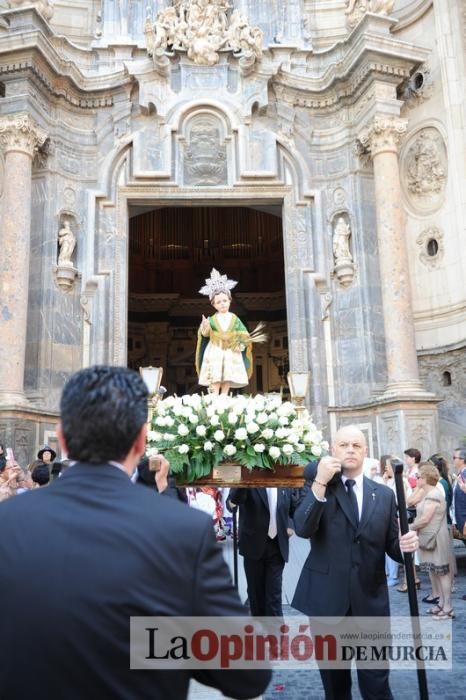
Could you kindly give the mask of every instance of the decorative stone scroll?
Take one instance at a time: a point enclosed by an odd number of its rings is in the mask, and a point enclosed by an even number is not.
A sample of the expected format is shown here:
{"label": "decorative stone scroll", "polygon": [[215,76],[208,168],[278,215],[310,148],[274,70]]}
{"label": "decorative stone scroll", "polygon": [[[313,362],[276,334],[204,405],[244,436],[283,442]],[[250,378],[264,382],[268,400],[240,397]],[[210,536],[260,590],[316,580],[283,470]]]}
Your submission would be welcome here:
{"label": "decorative stone scroll", "polygon": [[366,129],[362,131],[357,140],[358,150],[361,155],[369,154],[372,157],[382,152],[387,151],[398,153],[400,142],[407,129],[407,120],[387,117],[376,117],[372,123]]}
{"label": "decorative stone scroll", "polygon": [[152,57],[157,67],[164,51],[185,50],[188,56],[194,63],[202,65],[215,65],[219,60],[219,51],[228,50],[255,60],[260,58],[262,54],[263,32],[257,27],[251,27],[246,17],[236,10],[230,13],[230,4],[225,0],[183,0],[159,12],[154,23],[147,19],[144,31],[148,53]]}
{"label": "decorative stone scroll", "polygon": [[5,152],[12,151],[19,151],[24,153],[32,158],[36,152],[45,142],[47,138],[46,132],[42,130],[30,116],[26,114],[22,113],[18,114],[6,116],[0,118],[0,146]]}
{"label": "decorative stone scroll", "polygon": [[12,9],[16,9],[22,7],[28,7],[33,6],[42,16],[46,21],[50,20],[54,12],[53,2],[49,0],[8,0],[9,5]]}
{"label": "decorative stone scroll", "polygon": [[347,25],[349,29],[353,29],[364,16],[368,12],[384,15],[390,15],[393,9],[396,0],[348,0],[345,12],[347,16]]}

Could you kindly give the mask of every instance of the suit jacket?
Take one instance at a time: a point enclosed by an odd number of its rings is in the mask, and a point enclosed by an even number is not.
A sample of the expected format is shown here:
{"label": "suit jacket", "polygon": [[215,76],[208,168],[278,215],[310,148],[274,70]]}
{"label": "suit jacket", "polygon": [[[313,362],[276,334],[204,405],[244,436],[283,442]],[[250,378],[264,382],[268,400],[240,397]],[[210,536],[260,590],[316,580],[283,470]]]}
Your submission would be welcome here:
{"label": "suit jacket", "polygon": [[293,607],[310,616],[328,616],[343,617],[350,609],[354,616],[389,616],[389,603],[385,569],[385,552],[393,559],[403,562],[398,540],[398,527],[395,498],[392,489],[364,477],[362,514],[358,526],[354,524],[350,501],[344,485],[340,478],[326,488],[326,502],[320,502],[314,496],[309,481],[303,489],[300,502],[295,511],[294,518],[296,533],[302,537],[310,538],[311,550],[305,563],[292,602]]}
{"label": "suit jacket", "polygon": [[456,482],[454,490],[454,507],[455,521],[458,528],[462,533],[466,520],[466,494],[462,491]]}
{"label": "suit jacket", "polygon": [[252,698],[262,693],[270,679],[270,671],[247,671],[187,670],[167,671],[129,670],[130,616],[235,616],[247,614],[234,588],[220,548],[216,543],[210,518],[154,491],[135,486],[123,471],[111,465],[75,464],[50,486],[15,497],[0,505],[0,589],[7,598],[2,608],[0,627],[0,648],[3,654],[0,669],[0,698],[48,700],[67,696],[67,700],[80,700],[84,698],[174,700],[186,699],[190,676],[235,698]]}
{"label": "suit jacket", "polygon": [[[232,488],[229,494],[228,501],[239,505],[239,551],[242,556],[257,560],[263,557],[266,545],[270,520],[269,507],[266,488]],[[287,527],[293,528],[292,516],[298,495],[296,489],[277,488],[277,509],[276,516],[278,544],[283,559],[287,563],[289,554],[289,537],[287,533]]]}

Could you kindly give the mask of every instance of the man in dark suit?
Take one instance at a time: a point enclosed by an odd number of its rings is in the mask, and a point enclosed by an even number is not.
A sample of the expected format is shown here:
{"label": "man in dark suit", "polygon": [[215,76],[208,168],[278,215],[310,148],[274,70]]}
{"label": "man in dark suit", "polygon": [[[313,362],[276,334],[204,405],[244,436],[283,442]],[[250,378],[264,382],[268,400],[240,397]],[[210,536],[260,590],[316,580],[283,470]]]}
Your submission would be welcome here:
{"label": "man in dark suit", "polygon": [[[398,529],[395,498],[392,490],[365,477],[363,473],[363,462],[367,452],[364,435],[357,427],[352,425],[341,428],[337,433],[331,455],[320,460],[313,480],[305,485],[294,515],[296,534],[311,539],[311,551],[304,565],[292,604],[297,609],[313,618],[321,617],[376,616],[384,617],[390,614],[388,592],[385,573],[385,553],[397,561],[402,562],[401,551],[413,552],[419,547],[416,532],[409,532],[400,537]],[[392,700],[388,679],[388,670],[358,670],[358,680],[363,700]],[[327,700],[351,700],[351,674],[350,669],[320,670]]]}
{"label": "man in dark suit", "polygon": [[277,488],[233,488],[230,492],[227,505],[234,508],[239,505],[239,552],[244,558],[244,570],[246,575],[248,596],[252,616],[282,616],[282,580],[284,565],[288,561],[289,547],[289,537],[293,534],[291,517],[296,500],[296,495],[293,489]]}
{"label": "man in dark suit", "polygon": [[[213,669],[164,671],[130,670],[130,617],[135,616],[240,616],[246,613],[237,596],[208,517],[154,491],[134,486],[129,479],[146,447],[147,389],[137,373],[126,368],[94,367],[79,371],[66,383],[61,400],[61,422],[57,430],[61,447],[75,463],[48,487],[25,494],[0,504],[0,588],[9,603],[2,606],[0,629],[1,664],[0,669],[0,698],[20,698],[81,700],[85,698],[179,700],[186,698],[191,677],[234,698],[252,698],[262,693],[271,678],[268,670],[221,671]],[[157,476],[160,490],[166,487],[166,473]]]}

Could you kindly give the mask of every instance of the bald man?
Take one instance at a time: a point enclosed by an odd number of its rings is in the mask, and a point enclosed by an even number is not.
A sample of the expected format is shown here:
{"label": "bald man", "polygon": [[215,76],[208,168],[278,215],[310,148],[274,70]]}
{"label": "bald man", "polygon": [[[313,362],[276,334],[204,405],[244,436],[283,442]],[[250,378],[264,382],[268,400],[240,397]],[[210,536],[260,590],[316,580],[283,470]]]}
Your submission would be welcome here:
{"label": "bald man", "polygon": [[[365,477],[363,473],[363,462],[368,453],[364,435],[356,425],[347,425],[337,432],[331,454],[320,460],[314,478],[306,483],[294,516],[296,534],[311,540],[311,551],[304,565],[292,604],[295,608],[311,617],[384,617],[390,615],[388,592],[385,571],[385,554],[402,563],[402,552],[414,552],[418,546],[418,537],[413,531],[399,537],[395,498],[392,490]],[[360,670],[357,675],[363,700],[392,700],[388,679],[388,670]],[[327,700],[351,700],[351,672],[349,668],[338,670],[320,670]]]}

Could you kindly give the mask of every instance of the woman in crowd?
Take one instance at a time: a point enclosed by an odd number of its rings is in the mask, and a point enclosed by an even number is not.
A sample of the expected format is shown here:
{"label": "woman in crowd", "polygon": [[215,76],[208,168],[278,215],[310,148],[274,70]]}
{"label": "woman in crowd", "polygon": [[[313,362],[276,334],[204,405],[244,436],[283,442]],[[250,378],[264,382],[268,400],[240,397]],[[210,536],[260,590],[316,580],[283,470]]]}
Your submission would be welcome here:
{"label": "woman in crowd", "polygon": [[456,558],[454,553],[452,531],[452,521],[450,511],[453,499],[453,486],[451,477],[449,471],[447,462],[441,454],[435,452],[429,459],[437,468],[440,475],[440,479],[438,483],[438,488],[443,490],[445,496],[446,506],[446,515],[447,525],[450,537],[450,557],[449,561],[451,585],[451,592],[454,592],[454,578],[457,574]]}
{"label": "woman in crowd", "polygon": [[451,604],[451,584],[449,570],[450,537],[447,529],[445,500],[437,487],[440,477],[437,467],[430,462],[420,463],[418,475],[418,485],[424,494],[417,506],[417,516],[410,528],[418,532],[420,542],[419,553],[421,570],[429,573],[433,588],[439,592],[439,601],[429,612],[436,620],[450,619],[455,617],[454,611]]}
{"label": "woman in crowd", "polygon": [[18,464],[7,463],[0,475],[0,501],[5,500],[17,494],[18,485],[18,481],[22,471]]}

